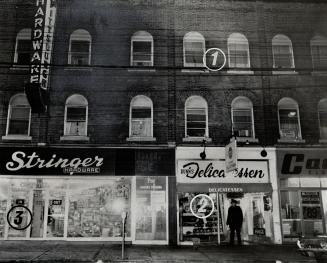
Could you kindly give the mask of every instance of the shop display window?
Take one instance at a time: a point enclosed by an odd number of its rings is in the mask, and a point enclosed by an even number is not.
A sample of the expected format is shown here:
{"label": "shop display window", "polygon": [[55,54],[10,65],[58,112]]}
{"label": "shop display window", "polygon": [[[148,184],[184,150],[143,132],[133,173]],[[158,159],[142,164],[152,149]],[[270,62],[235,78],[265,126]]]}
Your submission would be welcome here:
{"label": "shop display window", "polygon": [[167,240],[167,206],[166,177],[142,177],[138,176],[136,179],[136,197],[135,202],[136,228],[136,232],[135,236],[136,240]]}
{"label": "shop display window", "polygon": [[6,218],[7,216],[6,212],[7,210],[7,203],[9,196],[9,180],[7,179],[0,179],[0,239],[3,239],[5,235]]}
{"label": "shop display window", "polygon": [[126,237],[131,237],[131,219],[130,215],[131,207],[131,183],[130,179],[122,178],[118,179],[94,180],[90,181],[80,180],[72,180],[69,185],[69,203],[68,226],[68,232],[67,236],[76,238],[87,237],[113,238],[122,236],[122,220],[121,216],[123,211],[127,212],[127,216],[125,228]]}

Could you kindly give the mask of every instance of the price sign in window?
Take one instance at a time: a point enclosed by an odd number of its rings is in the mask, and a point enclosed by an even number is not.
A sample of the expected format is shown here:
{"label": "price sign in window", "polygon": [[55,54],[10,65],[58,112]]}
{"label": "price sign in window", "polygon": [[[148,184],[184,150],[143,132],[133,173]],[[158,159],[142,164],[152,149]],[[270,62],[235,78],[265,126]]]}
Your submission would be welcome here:
{"label": "price sign in window", "polygon": [[320,219],[322,218],[320,200],[320,193],[318,192],[301,192],[302,203],[303,209],[303,219]]}

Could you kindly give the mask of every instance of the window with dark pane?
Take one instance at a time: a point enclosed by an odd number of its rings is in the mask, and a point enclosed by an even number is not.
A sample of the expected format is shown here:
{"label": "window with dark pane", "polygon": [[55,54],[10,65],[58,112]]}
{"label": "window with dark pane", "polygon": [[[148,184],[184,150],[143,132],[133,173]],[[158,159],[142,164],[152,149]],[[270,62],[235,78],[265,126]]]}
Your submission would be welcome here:
{"label": "window with dark pane", "polygon": [[297,109],[279,109],[279,113],[280,127],[281,137],[287,138],[291,138],[295,139],[299,137],[300,137],[299,128],[299,123]]}
{"label": "window with dark pane", "polygon": [[196,42],[188,41],[184,43],[185,47],[185,61],[186,63],[190,63],[203,64],[203,43],[201,42]]}
{"label": "window with dark pane", "polygon": [[89,63],[89,52],[90,42],[88,41],[76,40],[72,40],[71,43],[71,64],[74,65],[88,65]]}
{"label": "window with dark pane", "polygon": [[250,109],[233,109],[233,131],[236,132],[237,136],[242,137],[251,137],[253,136],[252,125],[252,110]]}
{"label": "window with dark pane", "polygon": [[30,108],[25,106],[11,106],[8,134],[13,135],[28,135],[29,131],[29,130]]}
{"label": "window with dark pane", "polygon": [[206,109],[204,108],[190,108],[188,109],[187,110],[187,124],[186,122],[187,128],[187,136],[194,137],[202,137],[206,136]]}
{"label": "window with dark pane", "polygon": [[292,68],[293,66],[293,59],[292,55],[291,46],[289,45],[284,45],[276,44],[274,45],[273,46],[274,64],[275,69],[276,68]]}
{"label": "window with dark pane", "polygon": [[24,65],[28,65],[30,64],[31,54],[31,49],[32,49],[31,45],[32,45],[30,40],[19,39],[17,43],[17,64]]}
{"label": "window with dark pane", "polygon": [[151,62],[151,56],[152,42],[150,41],[133,41],[133,61],[136,62]]}
{"label": "window with dark pane", "polygon": [[66,124],[66,130],[65,134],[68,135],[86,135],[86,107],[67,107]]}
{"label": "window with dark pane", "polygon": [[131,126],[132,124],[131,130],[131,134],[132,136],[141,137],[150,137],[151,135],[151,108],[145,107],[133,107],[132,110],[132,115]]}
{"label": "window with dark pane", "polygon": [[311,46],[312,52],[313,67],[314,69],[327,70],[327,45],[313,45]]}

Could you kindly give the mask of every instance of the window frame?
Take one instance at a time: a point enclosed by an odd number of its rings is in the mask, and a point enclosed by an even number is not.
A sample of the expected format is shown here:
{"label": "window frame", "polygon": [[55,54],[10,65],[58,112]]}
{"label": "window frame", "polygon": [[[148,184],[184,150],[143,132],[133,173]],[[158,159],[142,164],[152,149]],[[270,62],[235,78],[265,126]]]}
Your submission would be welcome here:
{"label": "window frame", "polygon": [[198,42],[202,44],[203,56],[204,56],[206,49],[205,43],[205,39],[201,33],[195,31],[191,31],[187,33],[186,33],[183,38],[183,66],[186,67],[200,68],[205,67],[202,59],[201,63],[190,63],[186,62],[186,48],[185,43],[190,42]]}
{"label": "window frame", "polygon": [[[88,135],[88,101],[83,95],[77,94],[72,94],[66,99],[65,103],[64,122],[64,131],[63,136],[66,137],[87,137]],[[68,107],[73,108],[80,108],[84,107],[86,108],[85,123],[85,134],[81,135],[73,134],[66,134],[67,122],[67,109]],[[71,106],[67,105],[69,101],[69,100],[74,98],[74,96],[82,98],[85,101],[86,105],[81,103],[80,105],[75,104],[77,105]]]}
{"label": "window frame", "polygon": [[[91,64],[91,60],[92,42],[92,38],[90,34],[87,30],[83,29],[75,29],[70,35],[69,43],[68,58],[68,65],[71,66],[90,66]],[[72,45],[72,41],[84,41],[89,43],[88,58],[88,62],[87,64],[79,65],[72,64],[72,53],[71,49]]]}
{"label": "window frame", "polygon": [[18,93],[11,97],[9,102],[8,109],[7,117],[6,132],[6,136],[24,136],[28,137],[30,136],[31,120],[31,108],[29,104],[29,116],[28,133],[26,134],[9,134],[9,129],[11,117],[12,109],[12,103],[15,98],[19,96],[25,96],[26,100],[28,99],[24,93]]}
{"label": "window frame", "polygon": [[[153,36],[149,33],[146,31],[136,31],[131,38],[130,57],[130,66],[135,67],[141,66],[152,67],[154,66],[154,43]],[[151,44],[151,60],[149,61],[142,61],[134,60],[134,42],[150,42]],[[150,63],[150,65],[138,65],[134,64],[135,62],[138,63]]]}
{"label": "window frame", "polygon": [[[254,139],[255,138],[255,134],[254,117],[253,104],[251,100],[248,98],[244,96],[239,96],[235,98],[234,98],[231,104],[231,111],[232,129],[232,134],[234,134],[234,113],[233,115],[235,108],[236,110],[235,105],[238,101],[243,99],[247,100],[248,104],[249,102],[251,106],[250,108],[243,108],[251,111],[251,122],[252,136],[239,136],[239,135],[236,137],[246,138],[250,138]],[[239,109],[241,109],[240,107]]]}
{"label": "window frame", "polygon": [[[327,133],[326,136],[321,135],[323,134],[322,129],[320,117],[320,111],[321,113],[320,107],[321,105],[326,104],[326,109],[327,107],[327,98],[325,98],[321,99],[318,103],[317,110],[318,118],[319,130],[320,140],[327,140]],[[327,110],[326,113],[327,115]]]}
{"label": "window frame", "polygon": [[[243,34],[239,33],[232,33],[228,38],[227,42],[228,56],[228,63],[229,69],[249,69],[251,66],[250,56],[249,45],[248,39]],[[246,44],[247,46],[247,65],[244,67],[231,67],[231,60],[230,49],[231,51],[230,45],[233,44]]]}
{"label": "window frame", "polygon": [[[31,37],[32,32],[31,28],[23,28],[17,33],[16,37],[15,48],[14,59],[13,63],[20,66],[29,66],[29,64],[19,64],[18,61],[18,44],[19,40],[30,40],[31,42],[32,37],[32,35]],[[31,44],[32,46],[32,43]]]}
{"label": "window frame", "polygon": [[[322,69],[318,67],[315,67],[313,51],[313,46],[325,46],[327,49],[327,38],[323,36],[319,35],[315,35],[310,41],[310,47],[311,55],[312,67],[314,71],[318,71]],[[327,71],[327,68],[325,68],[324,71]],[[326,58],[327,60],[327,56],[326,54]],[[327,61],[326,64],[327,66]]]}
{"label": "window frame", "polygon": [[[137,95],[133,97],[130,103],[129,112],[129,138],[138,139],[150,139],[154,138],[153,135],[153,103],[151,99],[147,96],[143,95]],[[132,135],[132,111],[135,106],[132,104],[138,99],[142,99],[146,101],[150,104],[151,110],[151,120],[150,135],[148,136],[138,136]]]}
{"label": "window frame", "polygon": [[[206,100],[201,96],[196,95],[192,95],[186,99],[184,106],[184,114],[185,134],[185,138],[195,139],[202,138],[209,138],[209,134],[208,119],[208,104]],[[206,105],[203,105],[205,109],[206,119],[206,123],[205,132],[204,136],[189,136],[187,133],[187,128],[188,130],[187,123],[187,112],[188,108],[193,109],[189,107],[188,106],[187,104],[193,99],[197,99],[202,100],[202,102]],[[194,110],[194,107],[193,108]]]}
{"label": "window frame", "polygon": [[[291,39],[287,36],[283,34],[276,34],[272,39],[272,49],[273,65],[273,69],[276,70],[294,70],[295,68],[294,54],[293,47]],[[276,64],[276,59],[275,57],[276,55],[274,51],[274,46],[285,46],[287,45],[289,49],[290,53],[289,54],[291,57],[291,67],[287,68],[281,67],[277,67]]]}
{"label": "window frame", "polygon": [[[294,99],[287,97],[283,97],[283,98],[279,100],[277,107],[279,131],[279,135],[281,140],[288,140],[292,141],[297,140],[302,140],[302,133],[301,128],[300,115],[298,103]],[[279,114],[280,109],[291,110],[292,110],[296,109],[297,115],[298,134],[299,135],[294,138],[288,138],[280,135],[282,134],[281,132],[280,113]],[[284,105],[280,106],[283,102],[284,101],[292,102],[292,105],[289,104],[289,105],[285,107]]]}

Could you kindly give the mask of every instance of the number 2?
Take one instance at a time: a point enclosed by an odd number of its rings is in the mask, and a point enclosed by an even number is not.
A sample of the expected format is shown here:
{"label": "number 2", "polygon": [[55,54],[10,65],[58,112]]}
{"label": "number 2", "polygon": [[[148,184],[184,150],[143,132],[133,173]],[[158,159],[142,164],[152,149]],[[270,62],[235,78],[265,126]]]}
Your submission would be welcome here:
{"label": "number 2", "polygon": [[206,198],[202,197],[198,203],[198,205],[199,205],[203,204],[202,205],[198,210],[199,213],[203,213],[207,211],[206,210],[205,208],[208,204],[208,200]]}
{"label": "number 2", "polygon": [[16,216],[14,220],[14,222],[16,225],[20,225],[22,223],[23,219],[22,214],[25,212],[21,211],[16,211]]}

